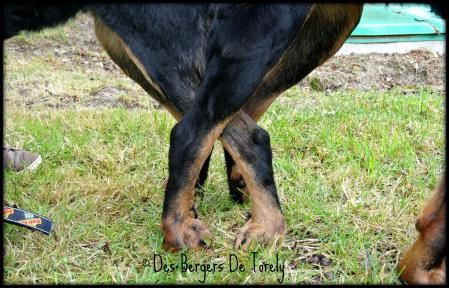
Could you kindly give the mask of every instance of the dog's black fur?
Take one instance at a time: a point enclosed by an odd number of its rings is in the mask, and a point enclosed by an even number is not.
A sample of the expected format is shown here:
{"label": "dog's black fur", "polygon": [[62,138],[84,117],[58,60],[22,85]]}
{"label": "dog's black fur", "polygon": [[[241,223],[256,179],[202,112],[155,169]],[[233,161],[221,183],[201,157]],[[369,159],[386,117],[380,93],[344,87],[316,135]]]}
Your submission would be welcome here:
{"label": "dog's black fur", "polygon": [[85,8],[84,5],[74,4],[49,5],[34,3],[24,3],[20,4],[7,4],[3,6],[3,40],[16,35],[21,31],[25,30],[30,31],[37,31],[41,29],[58,25],[65,23],[69,19]]}

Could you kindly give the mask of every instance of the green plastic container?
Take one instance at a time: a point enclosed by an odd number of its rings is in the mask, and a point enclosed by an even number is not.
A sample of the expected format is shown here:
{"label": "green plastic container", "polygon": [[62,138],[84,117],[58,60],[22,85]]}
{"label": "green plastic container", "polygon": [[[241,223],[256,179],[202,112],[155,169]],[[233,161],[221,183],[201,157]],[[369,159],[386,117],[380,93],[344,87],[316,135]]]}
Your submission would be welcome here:
{"label": "green plastic container", "polygon": [[429,5],[421,4],[365,4],[360,22],[346,42],[349,43],[374,43],[410,41],[445,41],[445,21],[441,18],[433,13]]}

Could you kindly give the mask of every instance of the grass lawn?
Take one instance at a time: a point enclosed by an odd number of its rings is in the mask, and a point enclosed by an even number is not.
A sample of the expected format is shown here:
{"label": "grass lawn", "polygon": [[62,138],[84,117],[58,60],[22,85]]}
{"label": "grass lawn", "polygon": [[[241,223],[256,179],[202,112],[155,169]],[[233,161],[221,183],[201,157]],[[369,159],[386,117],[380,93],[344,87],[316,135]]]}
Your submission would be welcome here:
{"label": "grass lawn", "polygon": [[[293,88],[274,104],[260,123],[271,133],[276,180],[288,227],[288,233],[278,257],[286,266],[284,283],[322,281],[326,283],[396,283],[395,267],[399,254],[415,237],[414,218],[433,187],[441,170],[443,155],[443,114],[442,97],[425,88],[405,96],[399,89],[382,93],[361,93],[301,94]],[[54,220],[54,229],[49,237],[14,226],[4,225],[5,243],[4,276],[7,283],[159,282],[196,283],[203,278],[201,272],[154,272],[153,267],[142,267],[144,259],[153,259],[153,253],[159,253],[166,264],[181,264],[180,254],[172,255],[161,251],[162,236],[159,227],[163,196],[163,183],[167,175],[168,141],[170,129],[175,123],[166,112],[160,110],[90,109],[29,111],[11,108],[6,111],[6,142],[39,153],[45,160],[36,173],[5,173],[5,199]],[[184,251],[190,263],[224,263],[226,269],[220,273],[207,273],[206,283],[274,283],[281,273],[241,272],[228,272],[229,255],[234,253],[251,270],[252,262],[251,253],[232,250],[232,241],[239,227],[243,226],[249,205],[235,205],[229,200],[221,150],[216,147],[206,188],[196,200],[200,216],[210,227],[214,235],[212,249],[205,251]],[[267,247],[258,249],[258,261],[275,262],[276,251]],[[328,267],[313,264],[313,255],[321,254],[331,261]]]}
{"label": "grass lawn", "polygon": [[[223,155],[219,142],[215,147],[207,183],[196,199],[199,216],[210,228],[214,236],[211,249],[173,254],[163,252],[160,228],[164,182],[168,174],[169,133],[175,122],[168,113],[149,104],[132,109],[118,108],[55,107],[50,105],[26,105],[30,99],[40,99],[45,94],[67,93],[64,97],[80,103],[88,95],[104,86],[113,85],[147,100],[142,90],[125,77],[109,78],[87,73],[77,66],[56,62],[52,54],[42,54],[32,58],[15,57],[7,51],[5,63],[5,144],[39,153],[43,159],[41,167],[34,173],[5,172],[4,197],[6,201],[54,220],[53,232],[48,236],[4,223],[4,278],[6,283],[216,283],[312,283],[398,283],[395,267],[402,252],[416,237],[414,226],[415,217],[435,186],[442,171],[444,144],[444,107],[441,93],[429,87],[400,87],[387,91],[306,92],[295,87],[285,92],[261,119],[260,125],[270,133],[273,152],[275,178],[287,225],[287,235],[280,249],[275,250],[270,247],[253,247],[257,254],[232,249],[233,238],[243,225],[251,204],[237,205],[230,200],[226,181]],[[58,29],[41,37],[21,35],[16,41],[29,45],[41,41],[67,41]],[[259,264],[284,264],[284,271],[260,272]],[[197,268],[192,272],[182,272],[185,260]],[[38,88],[21,90],[20,84],[33,82]],[[161,260],[171,272],[159,271]],[[233,271],[238,260],[245,271]],[[215,267],[215,272],[204,272],[207,264]],[[94,57],[107,57],[100,51]]]}

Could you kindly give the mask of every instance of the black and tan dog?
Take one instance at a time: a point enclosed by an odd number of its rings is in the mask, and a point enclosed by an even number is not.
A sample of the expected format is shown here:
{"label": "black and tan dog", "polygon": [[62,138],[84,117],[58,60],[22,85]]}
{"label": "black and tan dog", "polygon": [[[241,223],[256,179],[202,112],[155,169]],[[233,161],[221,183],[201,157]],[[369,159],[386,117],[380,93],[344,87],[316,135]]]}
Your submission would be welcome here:
{"label": "black and tan dog", "polygon": [[62,23],[82,10],[93,15],[97,37],[114,62],[130,77],[166,108],[178,121],[170,133],[169,174],[163,207],[161,228],[164,236],[164,247],[172,251],[183,247],[198,248],[210,232],[198,218],[194,209],[194,189],[197,182],[201,185],[206,177],[210,154],[215,141],[219,139],[224,145],[229,187],[234,200],[242,201],[242,187],[252,204],[251,217],[235,238],[235,246],[239,247],[253,240],[267,243],[285,235],[285,224],[274,182],[269,134],[257,125],[257,121],[280,94],[300,81],[314,69],[336,53],[358,23],[363,5],[301,4],[188,4],[97,4],[80,7],[73,5],[44,7],[28,4],[27,6],[9,5],[5,7],[4,40],[22,30],[34,30]]}

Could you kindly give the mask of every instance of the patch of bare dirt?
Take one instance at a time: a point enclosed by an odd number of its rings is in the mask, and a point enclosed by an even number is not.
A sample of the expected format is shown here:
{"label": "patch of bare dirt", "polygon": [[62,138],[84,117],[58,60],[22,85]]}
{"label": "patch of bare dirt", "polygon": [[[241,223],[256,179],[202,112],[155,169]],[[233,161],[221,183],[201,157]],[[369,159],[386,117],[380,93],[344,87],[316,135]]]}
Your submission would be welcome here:
{"label": "patch of bare dirt", "polygon": [[333,91],[338,90],[353,89],[365,91],[370,90],[387,90],[397,86],[415,86],[428,85],[443,89],[445,77],[445,55],[439,55],[427,50],[413,50],[405,54],[393,54],[373,53],[360,55],[356,54],[333,57],[321,66],[316,69],[303,80],[299,83],[299,87],[321,91]]}
{"label": "patch of bare dirt", "polygon": [[111,107],[118,107],[120,102],[117,96],[118,95],[124,91],[114,87],[106,87],[95,94],[90,98],[92,99],[88,101],[87,106],[92,107],[104,106]]}
{"label": "patch of bare dirt", "polygon": [[126,94],[126,91],[115,87],[105,87],[90,97],[90,100],[86,104],[87,107],[120,107],[122,106],[129,109],[136,108],[140,105],[134,101],[129,101],[129,99],[125,99],[120,96]]}

